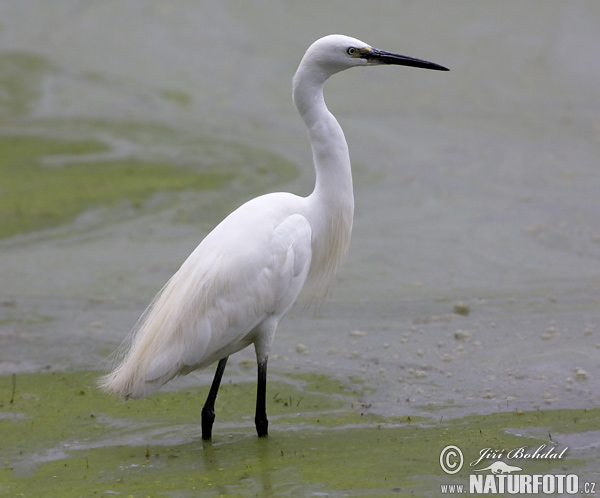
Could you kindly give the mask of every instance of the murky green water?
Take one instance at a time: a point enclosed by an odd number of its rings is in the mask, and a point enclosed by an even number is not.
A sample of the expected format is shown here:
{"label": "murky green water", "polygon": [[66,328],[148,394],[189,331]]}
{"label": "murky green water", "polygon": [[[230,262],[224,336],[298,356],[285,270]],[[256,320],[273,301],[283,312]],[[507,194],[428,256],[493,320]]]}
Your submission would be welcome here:
{"label": "murky green water", "polygon": [[[562,468],[597,481],[600,284],[600,229],[597,198],[600,125],[596,101],[600,75],[593,48],[600,44],[600,11],[595,3],[530,2],[517,13],[503,4],[462,2],[376,3],[321,2],[245,4],[227,1],[205,4],[131,0],[126,4],[53,1],[0,4],[0,355],[2,432],[0,494],[14,495],[106,493],[192,495],[199,489],[222,493],[433,494],[440,483],[466,482],[466,473],[450,478],[439,469],[440,448],[455,443],[471,455],[488,446],[553,444],[570,447]],[[271,438],[258,441],[252,426],[254,352],[243,351],[231,359],[219,405],[215,441],[204,446],[199,437],[199,411],[212,371],[191,375],[148,400],[124,404],[96,392],[93,381],[103,361],[120,343],[151,299],[207,232],[241,202],[267,191],[285,190],[307,195],[314,181],[305,131],[290,102],[290,80],[305,48],[317,37],[336,31],[356,36],[380,47],[446,64],[453,71],[443,75],[407,69],[346,72],[327,83],[325,98],[345,129],[352,156],[357,207],[350,257],[331,296],[318,310],[298,305],[281,325],[270,364]],[[548,472],[550,467],[532,465],[525,470]]]}
{"label": "murky green water", "polygon": [[[573,434],[596,439],[598,410],[549,410],[530,412],[507,412],[484,416],[474,416],[445,421],[433,417],[384,417],[364,412],[362,385],[354,383],[344,384],[321,375],[307,374],[290,376],[271,383],[268,407],[271,432],[267,439],[256,438],[253,425],[254,385],[247,383],[225,383],[216,405],[217,419],[212,442],[202,442],[198,418],[207,390],[195,387],[161,394],[133,403],[123,403],[98,392],[94,385],[98,375],[91,373],[62,372],[0,377],[0,425],[4,438],[1,452],[0,489],[5,495],[47,495],[75,496],[105,494],[194,496],[201,494],[377,494],[430,494],[441,483],[467,483],[468,464],[462,473],[444,479],[440,474],[439,453],[449,442],[459,446],[468,458],[477,459],[482,448],[535,448],[544,445],[562,450]],[[559,462],[552,460],[527,461],[523,465],[531,473],[588,471],[589,451],[570,455]]]}

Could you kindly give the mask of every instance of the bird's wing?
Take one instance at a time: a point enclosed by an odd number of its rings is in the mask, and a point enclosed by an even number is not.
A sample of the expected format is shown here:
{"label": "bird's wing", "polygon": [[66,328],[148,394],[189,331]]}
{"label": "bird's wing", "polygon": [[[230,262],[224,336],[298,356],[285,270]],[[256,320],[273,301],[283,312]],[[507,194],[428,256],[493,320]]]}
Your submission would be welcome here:
{"label": "bird's wing", "polygon": [[295,302],[306,280],[312,257],[311,242],[312,231],[309,222],[302,215],[292,215],[285,219],[273,232],[272,242],[274,261],[273,265],[274,313],[283,316]]}
{"label": "bird's wing", "polygon": [[211,294],[216,298],[200,319],[204,327],[198,338],[198,348],[188,348],[182,359],[183,364],[195,368],[201,368],[242,349],[257,339],[257,334],[272,334],[280,319],[289,311],[302,289],[310,266],[311,256],[311,227],[303,216],[295,214],[287,217],[275,227],[270,229],[267,237],[261,238],[259,243],[249,243],[247,238],[239,254],[221,263],[215,287]]}
{"label": "bird's wing", "polygon": [[285,218],[277,225],[255,224],[247,217],[233,218],[209,234],[166,285],[141,320],[123,363],[103,380],[104,387],[117,392],[124,397],[143,397],[155,391],[163,384],[172,378],[206,366],[247,346],[258,338],[251,334],[265,320],[278,322],[293,304],[301,290],[310,266],[311,252],[311,230],[308,221],[301,215],[292,215]]}

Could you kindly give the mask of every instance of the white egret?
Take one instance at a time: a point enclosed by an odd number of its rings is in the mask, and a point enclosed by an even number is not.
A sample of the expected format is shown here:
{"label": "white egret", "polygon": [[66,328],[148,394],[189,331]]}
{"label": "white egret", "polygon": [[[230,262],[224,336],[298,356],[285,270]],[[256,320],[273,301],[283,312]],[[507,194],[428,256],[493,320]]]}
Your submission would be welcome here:
{"label": "white egret", "polygon": [[125,353],[119,367],[101,379],[101,387],[126,399],[145,397],[173,378],[219,362],[201,417],[203,439],[210,439],[214,420],[214,405],[228,356],[254,343],[258,367],[258,379],[255,424],[259,436],[267,436],[268,424],[265,405],[267,362],[277,326],[295,302],[307,279],[313,282],[318,292],[328,288],[347,253],[352,227],[354,206],[351,167],[347,145],[342,129],[325,104],[322,91],[325,81],[335,73],[354,66],[400,65],[447,71],[437,64],[376,49],[357,39],[340,35],[328,35],[314,42],[306,52],[293,79],[293,101],[306,126],[312,149],[317,181],[313,191],[307,198],[285,193],[272,193],[250,200],[225,218],[197,247],[163,288],[140,319],[124,349]]}

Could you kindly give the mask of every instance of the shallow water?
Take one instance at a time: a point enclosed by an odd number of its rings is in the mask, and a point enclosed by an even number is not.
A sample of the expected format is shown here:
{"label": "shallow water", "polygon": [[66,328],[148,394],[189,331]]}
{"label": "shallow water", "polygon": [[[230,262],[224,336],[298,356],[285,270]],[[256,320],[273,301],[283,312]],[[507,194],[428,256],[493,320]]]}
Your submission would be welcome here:
{"label": "shallow water", "polygon": [[[76,216],[56,215],[47,227],[0,240],[0,373],[94,369],[121,342],[149,301],[212,226],[243,201],[266,191],[285,190],[307,195],[313,182],[309,146],[290,99],[290,79],[304,50],[315,38],[334,31],[356,36],[379,47],[438,62],[451,68],[450,74],[393,68],[349,71],[327,82],[326,100],[344,128],[352,155],[357,207],[350,256],[329,299],[317,311],[299,304],[279,328],[269,369],[275,375],[315,371],[343,381],[358,379],[368,387],[361,400],[372,414],[389,417],[436,415],[434,419],[520,410],[597,407],[600,345],[600,221],[597,193],[599,188],[600,126],[597,92],[600,74],[595,48],[600,42],[600,9],[596,3],[529,2],[516,12],[504,4],[453,2],[386,3],[306,2],[292,7],[272,1],[259,4],[130,1],[125,5],[62,1],[0,4],[1,135],[101,143],[107,150],[44,155],[45,168],[60,168],[74,162],[94,167],[109,161],[171,165],[200,176],[219,171],[225,181],[216,189],[196,191],[150,188],[138,196],[94,203]],[[226,376],[236,382],[254,378],[252,350],[234,356]],[[211,371],[181,379],[171,390],[210,382]]]}
{"label": "shallow water", "polygon": [[[269,396],[270,434],[267,439],[255,437],[251,412],[255,395],[254,385],[225,382],[216,405],[217,415],[212,442],[201,441],[197,417],[205,392],[195,386],[172,392],[163,392],[137,403],[123,403],[94,389],[97,373],[52,373],[0,377],[2,446],[0,476],[0,490],[5,494],[80,496],[96,494],[160,495],[181,496],[246,494],[339,495],[433,495],[442,484],[467,484],[470,466],[480,470],[492,462],[488,459],[475,463],[484,444],[498,451],[525,448],[531,452],[538,448],[568,454],[560,461],[550,459],[518,461],[530,473],[578,473],[590,481],[598,478],[598,470],[588,463],[598,451],[598,443],[589,443],[596,435],[597,410],[553,410],[472,416],[445,421],[414,416],[384,417],[367,413],[361,400],[366,390],[360,382],[348,382],[344,385],[321,374],[276,375],[270,386],[275,395]],[[450,441],[460,447],[467,459],[461,474],[444,477],[439,467],[439,452]]]}

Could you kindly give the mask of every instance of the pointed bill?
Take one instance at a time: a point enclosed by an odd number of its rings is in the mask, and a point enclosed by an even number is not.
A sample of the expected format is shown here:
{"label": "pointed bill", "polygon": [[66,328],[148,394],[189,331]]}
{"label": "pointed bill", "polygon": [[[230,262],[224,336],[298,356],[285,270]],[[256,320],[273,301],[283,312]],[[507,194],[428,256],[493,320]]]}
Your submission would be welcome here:
{"label": "pointed bill", "polygon": [[441,71],[449,71],[449,69],[443,66],[427,61],[389,52],[373,48],[370,48],[363,51],[360,56],[368,61],[369,63],[376,64],[399,65],[408,66]]}

